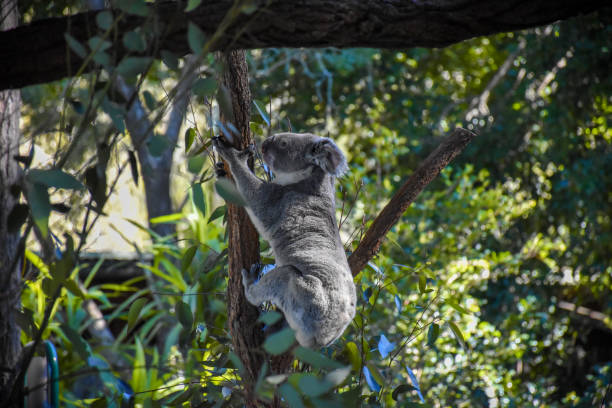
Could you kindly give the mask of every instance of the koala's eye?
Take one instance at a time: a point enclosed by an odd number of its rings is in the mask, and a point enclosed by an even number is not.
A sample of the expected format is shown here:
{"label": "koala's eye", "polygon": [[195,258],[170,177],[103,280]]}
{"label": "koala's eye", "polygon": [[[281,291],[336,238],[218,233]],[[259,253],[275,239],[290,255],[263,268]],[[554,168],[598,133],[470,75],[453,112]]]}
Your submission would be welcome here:
{"label": "koala's eye", "polygon": [[279,142],[279,146],[284,149],[288,147],[288,141],[284,139]]}

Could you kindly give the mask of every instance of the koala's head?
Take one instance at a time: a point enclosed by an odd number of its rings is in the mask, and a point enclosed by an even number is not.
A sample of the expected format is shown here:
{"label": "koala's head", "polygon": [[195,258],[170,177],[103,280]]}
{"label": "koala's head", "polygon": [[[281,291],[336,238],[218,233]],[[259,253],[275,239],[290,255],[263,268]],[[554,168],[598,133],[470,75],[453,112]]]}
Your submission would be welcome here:
{"label": "koala's head", "polygon": [[277,177],[286,177],[305,173],[312,170],[313,166],[318,166],[326,172],[337,177],[345,173],[348,168],[345,156],[339,148],[331,139],[310,134],[280,133],[269,137],[264,141],[261,147],[263,159]]}

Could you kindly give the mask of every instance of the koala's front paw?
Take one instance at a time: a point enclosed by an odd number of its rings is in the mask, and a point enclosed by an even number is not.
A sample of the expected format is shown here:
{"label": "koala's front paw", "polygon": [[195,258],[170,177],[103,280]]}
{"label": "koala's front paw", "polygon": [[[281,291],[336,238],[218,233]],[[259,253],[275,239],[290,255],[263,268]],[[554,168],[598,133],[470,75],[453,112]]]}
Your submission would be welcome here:
{"label": "koala's front paw", "polygon": [[229,161],[233,160],[239,152],[223,138],[220,136],[214,136],[212,140],[213,145],[218,153],[224,160]]}
{"label": "koala's front paw", "polygon": [[261,267],[258,263],[251,265],[250,272],[245,269],[242,270],[242,282],[245,289],[245,291],[249,288],[248,287],[255,283],[259,275],[259,274]]}

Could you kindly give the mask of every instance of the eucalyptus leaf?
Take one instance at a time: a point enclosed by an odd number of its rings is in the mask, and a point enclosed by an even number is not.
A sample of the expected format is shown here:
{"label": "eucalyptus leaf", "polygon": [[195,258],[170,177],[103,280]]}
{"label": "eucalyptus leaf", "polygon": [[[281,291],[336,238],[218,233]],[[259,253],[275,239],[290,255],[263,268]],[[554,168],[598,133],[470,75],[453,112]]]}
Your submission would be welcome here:
{"label": "eucalyptus leaf", "polygon": [[293,330],[288,327],[280,331],[269,336],[264,342],[263,347],[269,354],[275,355],[279,355],[287,351],[293,344],[295,340],[295,336]]}
{"label": "eucalyptus leaf", "polygon": [[202,188],[202,185],[199,183],[195,183],[192,187],[192,197],[194,205],[200,212],[203,216],[206,212],[206,207],[205,200]]}
{"label": "eucalyptus leaf", "polygon": [[113,24],[114,18],[111,12],[106,10],[100,12],[96,14],[96,23],[100,28],[104,30],[108,30],[112,25]]}
{"label": "eucalyptus leaf", "polygon": [[195,9],[200,5],[202,0],[188,0],[188,3],[186,9],[185,7],[185,12],[189,12],[194,10]]}
{"label": "eucalyptus leaf", "polygon": [[27,178],[34,183],[39,183],[49,187],[80,190],[84,189],[84,186],[72,176],[58,169],[51,169],[47,170],[39,169],[30,169],[27,174]]}
{"label": "eucalyptus leaf", "polygon": [[64,33],[64,37],[69,47],[75,54],[84,59],[87,55],[87,51],[85,47],[78,41],[68,33]]}
{"label": "eucalyptus leaf", "polygon": [[228,202],[240,206],[247,206],[246,202],[240,193],[237,189],[234,183],[227,178],[220,178],[215,183],[215,187],[218,194]]}
{"label": "eucalyptus leaf", "polygon": [[189,46],[193,53],[197,55],[201,55],[203,51],[206,44],[206,37],[204,33],[198,26],[191,22],[188,23],[187,37]]}

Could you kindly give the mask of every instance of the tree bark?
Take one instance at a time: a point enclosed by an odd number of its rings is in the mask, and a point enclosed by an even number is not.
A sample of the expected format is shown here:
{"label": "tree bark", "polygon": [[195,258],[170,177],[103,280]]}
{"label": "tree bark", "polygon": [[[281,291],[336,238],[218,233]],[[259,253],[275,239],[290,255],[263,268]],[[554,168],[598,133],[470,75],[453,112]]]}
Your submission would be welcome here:
{"label": "tree bark", "polygon": [[[20,90],[7,90],[0,93],[0,402],[0,406],[4,404],[4,399],[9,397],[12,384],[19,370],[19,359],[21,352],[20,329],[16,322],[16,315],[21,308],[20,296],[21,292],[20,265],[17,261],[20,236],[19,231],[9,231],[8,224],[10,212],[18,201],[18,194],[11,193],[11,186],[18,184],[21,170],[13,157],[19,154],[20,131],[19,126],[21,102]],[[16,26],[18,22],[17,0],[2,0],[0,7],[0,28],[6,29]]]}
{"label": "tree bark", "polygon": [[476,135],[468,130],[457,128],[431,153],[393,196],[389,202],[377,216],[370,226],[356,249],[350,256],[348,260],[353,275],[357,275],[366,265],[369,260],[377,253],[388,231],[397,223],[404,212],[426,186],[437,177],[441,170],[449,164],[467,145]]}
{"label": "tree bark", "polygon": [[[204,0],[198,8],[188,13],[184,13],[185,2],[161,1],[151,5],[150,10],[161,30],[158,46],[144,53],[158,58],[160,50],[169,50],[180,56],[190,53],[187,37],[188,22],[193,22],[211,37],[221,26],[222,34],[216,38],[210,51],[277,47],[367,47],[403,49],[417,46],[430,47],[443,47],[473,37],[538,26],[577,15],[591,12],[609,5],[607,0],[514,0],[510,1],[462,0],[385,1],[365,0],[297,0],[269,1],[257,0],[247,3],[258,7],[253,13],[241,13],[223,21],[235,2],[226,0]],[[0,64],[3,68],[3,74],[0,78],[0,89],[17,88],[32,84],[47,82],[74,75],[84,61],[69,51],[63,34],[67,33],[83,44],[97,32],[95,18],[97,10],[74,15],[40,20],[0,34]],[[146,18],[132,15],[124,15],[118,25],[117,41],[109,53],[120,57],[126,53],[121,43],[122,34],[142,24]]]}
{"label": "tree bark", "polygon": [[[259,242],[258,235],[244,208],[228,203],[227,221],[229,258],[229,273],[227,295],[228,322],[234,349],[244,366],[243,383],[245,390],[245,402],[247,407],[258,407],[254,387],[260,369],[265,360],[265,355],[261,347],[264,338],[261,324],[257,324],[258,309],[246,301],[241,276],[242,269],[248,269],[254,264],[259,262]],[[245,51],[230,51],[219,56],[223,66],[223,72],[221,82],[228,90],[232,101],[233,118],[224,117],[228,112],[222,113],[222,122],[232,122],[241,135],[234,137],[234,146],[239,149],[245,149],[252,141],[249,125],[251,97],[248,81],[248,69],[246,61]]]}

